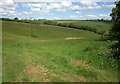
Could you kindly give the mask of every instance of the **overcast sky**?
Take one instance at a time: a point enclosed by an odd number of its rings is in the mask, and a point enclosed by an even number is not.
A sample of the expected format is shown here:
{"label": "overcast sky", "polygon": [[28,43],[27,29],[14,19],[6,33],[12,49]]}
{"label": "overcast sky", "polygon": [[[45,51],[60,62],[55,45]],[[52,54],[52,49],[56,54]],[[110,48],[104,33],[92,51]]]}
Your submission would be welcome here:
{"label": "overcast sky", "polygon": [[17,0],[3,0],[1,1],[0,2],[0,17],[4,17],[11,18],[18,17],[20,19],[52,19],[62,19],[66,20],[70,19],[75,20],[95,19],[102,19],[102,18],[106,19],[110,19],[112,18],[108,15],[111,13],[113,7],[115,7],[115,3],[114,5],[115,0],[96,0],[96,2],[92,0],[61,0],[55,1],[57,0],[48,0],[50,1],[44,0],[44,2],[41,0],[21,0],[23,1]]}

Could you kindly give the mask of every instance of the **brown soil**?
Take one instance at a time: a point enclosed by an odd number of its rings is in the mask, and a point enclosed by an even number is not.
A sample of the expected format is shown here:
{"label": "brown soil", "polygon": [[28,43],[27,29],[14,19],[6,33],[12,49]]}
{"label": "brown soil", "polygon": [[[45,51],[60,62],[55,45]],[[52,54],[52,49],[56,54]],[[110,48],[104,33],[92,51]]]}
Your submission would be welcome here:
{"label": "brown soil", "polygon": [[50,80],[49,81],[50,76],[49,78],[50,74],[50,72],[48,70],[41,66],[40,65],[34,66],[30,65],[32,66],[26,66],[25,71],[29,76],[30,77],[32,81],[43,81],[47,82],[45,81],[49,82]]}
{"label": "brown soil", "polygon": [[96,68],[88,64],[84,61],[80,60],[73,60],[69,62],[71,63],[69,64],[75,65],[73,66],[78,66],[82,67],[86,69],[93,70],[91,69],[95,69]]}

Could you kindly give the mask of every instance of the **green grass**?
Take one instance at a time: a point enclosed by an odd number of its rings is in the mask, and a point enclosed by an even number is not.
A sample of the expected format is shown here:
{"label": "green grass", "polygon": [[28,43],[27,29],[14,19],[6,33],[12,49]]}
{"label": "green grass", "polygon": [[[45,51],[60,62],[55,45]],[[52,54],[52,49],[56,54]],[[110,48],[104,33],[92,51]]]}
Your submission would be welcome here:
{"label": "green grass", "polygon": [[[105,48],[109,45],[107,42],[103,41],[98,41],[101,36],[98,34],[88,31],[79,30],[71,29],[67,29],[63,27],[61,27],[46,25],[28,24],[22,23],[3,21],[3,50],[2,48],[3,54],[3,73],[2,71],[3,77],[3,82],[17,81],[21,81],[40,82],[44,81],[57,82],[55,81],[64,82],[77,82],[75,81],[84,82],[114,82],[118,81],[118,75],[117,71],[113,65],[115,65],[115,62],[110,62],[109,58],[108,60],[107,48]],[[69,38],[70,37],[81,37],[81,39],[71,40],[65,40],[65,38]],[[34,29],[33,34],[36,36],[34,37],[31,36],[31,27]]]}
{"label": "green grass", "polygon": [[58,23],[67,24],[72,23],[74,27],[78,27],[79,29],[79,27],[83,28],[83,27],[87,29],[87,28],[90,29],[88,28],[95,29],[96,29],[96,32],[101,33],[106,33],[104,34],[108,33],[109,30],[112,25],[111,26],[112,22],[107,22],[93,21],[86,21],[82,20],[84,21],[80,20],[82,21],[57,21]]}
{"label": "green grass", "polygon": [[[81,31],[71,29],[67,29],[63,27],[56,26],[46,25],[41,25],[37,26],[39,25],[29,24],[23,23],[13,22],[3,22],[3,27],[4,25],[3,31],[18,35],[28,36],[31,37],[31,27],[33,30],[33,35],[34,35],[40,39],[63,39],[69,37],[84,37],[84,35],[86,39],[99,39],[97,38],[101,36],[90,32],[89,31],[89,35],[88,33],[87,35],[88,31],[79,30]],[[14,25],[12,24],[14,23]]]}

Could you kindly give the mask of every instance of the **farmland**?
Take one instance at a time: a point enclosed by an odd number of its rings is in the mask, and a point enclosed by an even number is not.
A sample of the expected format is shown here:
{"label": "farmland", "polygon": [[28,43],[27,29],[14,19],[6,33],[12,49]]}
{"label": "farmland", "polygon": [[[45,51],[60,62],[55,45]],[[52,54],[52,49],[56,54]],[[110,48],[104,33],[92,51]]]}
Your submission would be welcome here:
{"label": "farmland", "polygon": [[77,20],[69,21],[58,21],[60,20],[56,21],[60,24],[67,24],[72,27],[79,28],[77,29],[82,28],[83,28],[87,30],[92,31],[92,30],[96,32],[96,33],[107,34],[111,26],[111,23],[113,22],[104,22],[100,21],[102,22],[98,21],[93,21],[95,20],[91,21],[93,20],[89,21],[91,20],[85,21],[84,20],[82,21],[83,20],[79,21],[80,20],[76,21]]}
{"label": "farmland", "polygon": [[32,82],[117,82],[118,80],[118,72],[116,68],[117,64],[115,60],[110,58],[109,57],[108,47],[111,42],[107,41],[103,41],[99,39],[101,39],[103,33],[104,33],[105,34],[109,31],[111,24],[106,22],[83,21],[65,21],[67,22],[60,21],[56,21],[54,22],[61,23],[70,23],[74,24],[74,26],[90,28],[94,28],[98,33],[103,32],[100,34],[93,32],[85,30],[80,30],[72,28],[66,27],[68,28],[57,25],[37,24],[19,22],[9,21],[3,21],[2,24],[2,41],[3,45],[2,50],[2,57],[3,61],[2,65],[3,73],[2,71],[3,77],[3,82],[10,82],[14,81],[21,82],[19,81]]}

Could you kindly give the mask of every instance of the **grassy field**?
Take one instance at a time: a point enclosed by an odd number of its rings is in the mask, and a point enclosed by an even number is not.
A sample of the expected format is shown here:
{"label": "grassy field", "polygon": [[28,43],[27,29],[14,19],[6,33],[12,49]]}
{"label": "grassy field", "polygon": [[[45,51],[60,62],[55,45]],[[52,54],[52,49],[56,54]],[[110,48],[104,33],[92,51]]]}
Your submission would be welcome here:
{"label": "grassy field", "polygon": [[108,22],[96,21],[89,21],[89,20],[87,21],[85,20],[86,21],[82,20],[75,21],[77,20],[69,21],[61,21],[57,20],[59,21],[55,21],[60,24],[60,23],[63,24],[69,24],[67,25],[72,24],[73,27],[77,27],[80,28],[78,27],[82,28],[86,28],[87,29],[88,27],[88,31],[90,28],[91,30],[94,29],[96,29],[94,30],[98,33],[107,34],[109,30],[112,25],[112,22]]}
{"label": "grassy field", "polygon": [[117,82],[118,80],[118,72],[116,68],[115,70],[115,65],[116,65],[115,61],[110,61],[110,59],[108,59],[108,52],[107,47],[109,43],[105,41],[100,41],[101,35],[88,31],[72,29],[61,27],[60,26],[46,25],[32,24],[4,21],[2,22],[3,26],[2,32],[3,36],[3,50],[2,48],[3,54],[3,69],[3,73],[2,71],[3,77],[3,82],[18,81],[40,82],[46,81],[49,82]]}

